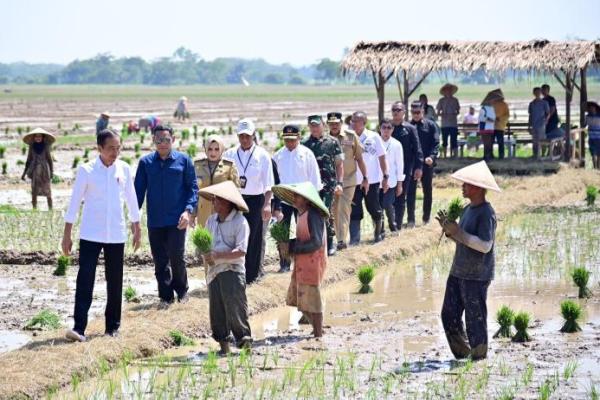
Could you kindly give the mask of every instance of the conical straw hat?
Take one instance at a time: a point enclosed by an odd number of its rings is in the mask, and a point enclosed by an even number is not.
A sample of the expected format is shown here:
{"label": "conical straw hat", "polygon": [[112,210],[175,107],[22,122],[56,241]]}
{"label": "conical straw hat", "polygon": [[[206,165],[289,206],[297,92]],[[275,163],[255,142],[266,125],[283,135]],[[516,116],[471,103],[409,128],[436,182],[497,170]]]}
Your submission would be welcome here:
{"label": "conical straw hat", "polygon": [[488,93],[482,102],[482,104],[493,101],[504,100],[504,96],[503,93],[500,88],[493,90]]}
{"label": "conical straw hat", "polygon": [[226,200],[234,204],[238,210],[246,213],[249,211],[248,207],[241,194],[239,190],[232,181],[225,181],[220,183],[213,185],[207,187],[199,190],[199,195],[208,200],[212,200],[215,196]]}
{"label": "conical straw hat", "polygon": [[444,92],[446,89],[450,89],[451,93],[451,95],[453,95],[458,91],[458,87],[456,85],[449,83],[445,83],[440,89],[439,93],[444,96]]}
{"label": "conical straw hat", "polygon": [[49,144],[50,144],[54,143],[56,139],[55,139],[54,135],[45,130],[41,128],[37,128],[32,131],[26,134],[23,138],[23,142],[29,145],[33,143],[35,135],[40,134],[45,136],[48,143]]}
{"label": "conical straw hat", "polygon": [[501,191],[485,161],[481,161],[474,164],[464,167],[452,174],[452,178],[482,188],[492,190],[500,193]]}
{"label": "conical straw hat", "polygon": [[316,189],[312,183],[308,182],[300,182],[302,183],[276,185],[272,187],[274,194],[280,199],[286,203],[292,205],[294,204],[294,195],[297,194],[305,198],[315,207],[320,210],[325,217],[329,217],[329,211],[328,209],[321,199]]}

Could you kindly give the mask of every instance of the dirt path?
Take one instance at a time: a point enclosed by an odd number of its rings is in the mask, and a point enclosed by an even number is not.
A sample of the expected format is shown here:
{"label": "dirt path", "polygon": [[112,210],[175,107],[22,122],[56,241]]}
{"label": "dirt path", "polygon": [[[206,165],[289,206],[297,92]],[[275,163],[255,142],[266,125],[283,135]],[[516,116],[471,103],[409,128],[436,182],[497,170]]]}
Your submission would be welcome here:
{"label": "dirt path", "polygon": [[[192,336],[198,337],[209,333],[207,293],[203,290],[193,291],[191,301],[184,305],[175,305],[168,310],[158,310],[156,304],[129,307],[124,313],[122,335],[117,341],[100,336],[103,331],[103,321],[95,321],[89,326],[90,341],[83,344],[67,344],[62,338],[62,331],[49,333],[21,349],[4,355],[0,357],[0,398],[11,398],[19,396],[39,396],[51,385],[66,385],[73,373],[90,375],[101,358],[115,363],[126,353],[139,357],[157,354],[169,346],[168,332],[173,329],[179,329]],[[492,201],[500,217],[539,204],[551,204],[572,193],[583,193],[586,184],[600,185],[600,176],[594,172],[570,169],[564,169],[555,175],[544,177],[499,179],[504,193],[490,195]],[[338,282],[354,274],[358,266],[371,262],[387,263],[400,257],[404,258],[424,251],[438,241],[439,229],[431,224],[401,234],[376,245],[364,244],[341,253],[330,260],[325,286]],[[248,290],[250,313],[254,315],[282,304],[290,277],[286,275],[270,274],[259,284],[250,286]]]}

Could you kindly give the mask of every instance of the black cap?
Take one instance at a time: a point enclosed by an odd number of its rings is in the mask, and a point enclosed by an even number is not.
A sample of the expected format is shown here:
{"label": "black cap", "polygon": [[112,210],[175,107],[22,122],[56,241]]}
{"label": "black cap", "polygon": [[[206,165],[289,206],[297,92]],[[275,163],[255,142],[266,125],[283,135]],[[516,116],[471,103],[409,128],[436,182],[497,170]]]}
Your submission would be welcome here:
{"label": "black cap", "polygon": [[341,123],[342,121],[342,113],[338,112],[329,112],[327,115],[327,123],[334,123],[338,122]]}
{"label": "black cap", "polygon": [[322,122],[322,116],[320,115],[310,115],[308,118],[308,124],[321,124]]}
{"label": "black cap", "polygon": [[283,132],[282,137],[284,139],[295,139],[299,138],[300,131],[298,126],[294,125],[286,125],[283,127],[282,134]]}
{"label": "black cap", "polygon": [[423,108],[423,106],[421,102],[419,101],[413,101],[411,104],[411,110],[419,110]]}

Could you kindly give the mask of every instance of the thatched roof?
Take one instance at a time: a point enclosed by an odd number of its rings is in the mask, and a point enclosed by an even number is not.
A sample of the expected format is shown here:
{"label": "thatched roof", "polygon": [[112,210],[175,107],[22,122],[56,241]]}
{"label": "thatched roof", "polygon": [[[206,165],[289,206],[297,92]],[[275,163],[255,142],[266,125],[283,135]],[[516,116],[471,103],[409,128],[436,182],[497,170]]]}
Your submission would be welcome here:
{"label": "thatched roof", "polygon": [[404,42],[396,41],[374,42],[360,42],[354,46],[342,62],[341,66],[344,74],[379,71],[386,73],[403,69],[413,73],[424,73],[449,69],[459,72],[469,73],[482,68],[488,71],[501,73],[511,70],[519,70],[531,72],[575,71],[587,65],[600,62],[600,41],[576,41],[552,42],[545,40],[535,40],[526,42],[456,41],[424,41]]}

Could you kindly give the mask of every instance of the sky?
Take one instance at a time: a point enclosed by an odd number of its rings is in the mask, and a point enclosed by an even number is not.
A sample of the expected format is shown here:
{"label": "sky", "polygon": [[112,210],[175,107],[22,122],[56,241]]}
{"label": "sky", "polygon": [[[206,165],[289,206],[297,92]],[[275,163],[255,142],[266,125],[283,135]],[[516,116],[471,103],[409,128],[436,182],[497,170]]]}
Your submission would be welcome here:
{"label": "sky", "polygon": [[312,64],[323,58],[341,59],[343,50],[362,40],[528,40],[538,38],[553,40],[600,38],[598,0],[504,0],[488,1],[444,0],[396,1],[368,0],[305,0],[292,2],[283,0],[143,0],[0,0],[2,27],[0,31],[0,62],[60,63],[65,64],[75,59],[89,58],[101,53],[109,53],[115,56],[140,56],[148,60],[170,55],[181,45],[209,60],[220,57],[263,58],[272,63],[289,63],[295,66]]}

